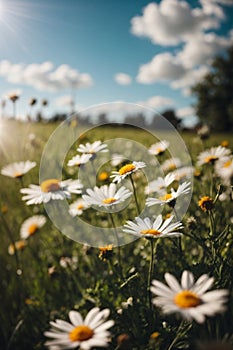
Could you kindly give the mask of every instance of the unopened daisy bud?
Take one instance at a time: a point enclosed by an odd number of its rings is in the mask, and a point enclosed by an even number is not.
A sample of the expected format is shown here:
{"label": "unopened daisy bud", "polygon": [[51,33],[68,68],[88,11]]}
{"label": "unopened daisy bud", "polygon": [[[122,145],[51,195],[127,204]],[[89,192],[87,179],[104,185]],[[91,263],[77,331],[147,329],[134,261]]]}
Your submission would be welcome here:
{"label": "unopened daisy bud", "polygon": [[15,251],[22,250],[26,247],[27,243],[25,240],[21,240],[14,242],[14,245],[13,243],[9,245],[8,250],[9,255],[14,255],[15,253]]}
{"label": "unopened daisy bud", "polygon": [[108,245],[104,247],[99,247],[99,256],[98,256],[101,260],[106,261],[110,259],[112,257],[113,253],[113,245],[111,244],[109,245]]}
{"label": "unopened daisy bud", "polygon": [[205,196],[201,198],[198,203],[199,206],[204,212],[212,210],[214,207],[214,203],[212,198],[208,196]]}
{"label": "unopened daisy bud", "polygon": [[2,205],[1,209],[1,213],[4,214],[6,214],[8,212],[8,208],[7,205]]}
{"label": "unopened daisy bud", "polygon": [[104,181],[108,180],[109,176],[109,174],[105,171],[101,172],[98,176],[98,180],[100,181]]}
{"label": "unopened daisy bud", "polygon": [[121,350],[127,350],[131,349],[131,347],[130,336],[128,334],[124,333],[122,334],[120,334],[117,338],[118,349]]}
{"label": "unopened daisy bud", "polygon": [[229,145],[229,141],[228,140],[224,140],[221,142],[221,146],[224,147],[228,147]]}
{"label": "unopened daisy bud", "polygon": [[154,340],[158,338],[160,335],[160,333],[158,332],[154,332],[150,335],[150,339]]}

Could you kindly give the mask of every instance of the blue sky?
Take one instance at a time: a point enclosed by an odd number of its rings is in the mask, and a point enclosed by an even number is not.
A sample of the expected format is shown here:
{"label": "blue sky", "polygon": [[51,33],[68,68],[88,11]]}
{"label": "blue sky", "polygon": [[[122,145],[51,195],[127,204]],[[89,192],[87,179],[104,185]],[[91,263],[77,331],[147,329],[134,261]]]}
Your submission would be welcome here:
{"label": "blue sky", "polygon": [[[69,111],[72,91],[77,110],[104,102],[121,101],[141,104],[159,111],[173,107],[187,124],[193,121],[194,110],[190,107],[195,101],[189,92],[190,85],[199,80],[210,68],[211,61],[216,54],[223,52],[233,43],[233,34],[231,22],[233,15],[233,0],[203,0],[197,1],[163,0],[154,2],[141,0],[0,0],[0,95],[4,98],[10,92],[19,91],[21,95],[17,105],[17,116],[22,117],[29,111],[28,102],[31,97],[48,99],[49,103],[46,113],[48,117],[55,112]],[[8,100],[5,113],[12,114],[11,106]],[[41,107],[37,104],[34,113]]]}

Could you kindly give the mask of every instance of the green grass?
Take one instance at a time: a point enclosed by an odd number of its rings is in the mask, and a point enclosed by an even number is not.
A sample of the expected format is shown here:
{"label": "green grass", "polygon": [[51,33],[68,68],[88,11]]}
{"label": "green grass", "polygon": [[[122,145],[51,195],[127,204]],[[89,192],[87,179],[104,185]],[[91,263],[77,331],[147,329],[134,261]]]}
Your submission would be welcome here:
{"label": "green grass", "polygon": [[[108,349],[127,349],[117,343],[118,335],[126,333],[131,337],[127,350],[140,350],[195,349],[197,345],[196,340],[225,340],[232,342],[231,336],[233,315],[232,302],[228,302],[226,313],[208,319],[202,326],[196,323],[186,324],[186,332],[178,331],[181,319],[177,314],[163,315],[160,309],[148,305],[147,279],[150,260],[150,244],[146,239],[140,239],[121,247],[121,272],[116,248],[111,257],[105,261],[99,259],[99,249],[91,247],[72,241],[59,231],[48,218],[45,226],[37,233],[27,240],[27,246],[15,255],[8,255],[8,245],[18,240],[21,225],[26,218],[36,214],[47,215],[43,205],[33,206],[26,206],[20,193],[22,183],[17,179],[13,179],[0,175],[1,187],[0,191],[1,221],[0,272],[0,349],[14,350],[45,349],[43,332],[49,329],[49,321],[58,318],[68,320],[68,312],[72,309],[80,311],[84,316],[91,307],[109,308],[115,324],[111,331],[113,337]],[[217,194],[221,180],[213,175],[213,171],[203,169],[201,177],[195,178],[192,199],[188,210],[182,221],[184,226],[181,249],[178,239],[159,239],[156,252],[153,277],[164,282],[164,273],[169,272],[180,278],[181,272],[185,269],[192,271],[196,278],[205,273],[215,278],[214,289],[225,288],[232,290],[232,236],[231,225],[233,214],[231,197],[223,201],[217,201],[213,210],[214,222],[214,233],[210,235],[209,215],[198,207],[198,200],[213,191],[213,199]],[[159,139],[175,137],[165,132],[148,133],[144,130],[107,127],[88,130],[78,125],[76,129],[66,124],[48,152],[47,141],[59,124],[48,124],[24,123],[3,120],[0,129],[0,166],[27,159],[37,162],[37,166],[23,177],[23,186],[26,187],[30,184],[39,184],[39,166],[43,151],[47,145],[49,173],[59,152],[70,143],[73,145],[65,157],[63,169],[63,178],[78,176],[64,164],[74,155],[78,144],[98,140],[114,142],[117,137],[123,139],[120,145],[128,140],[147,148]],[[194,162],[201,151],[211,146],[217,146],[224,140],[229,140],[229,148],[233,146],[233,137],[226,134],[213,134],[204,143],[193,134],[186,133],[181,135]],[[109,226],[107,214],[88,209],[83,216],[85,221],[101,227]],[[128,219],[133,220],[137,214],[133,200],[129,207],[115,215],[115,219],[121,225]],[[144,187],[147,179],[143,175],[134,177],[140,205],[144,206]],[[77,262],[62,268],[60,261],[63,256],[73,259]],[[130,297],[134,298],[132,305],[125,309],[121,306]],[[98,172],[111,170],[109,162],[98,168]],[[159,332],[159,337],[155,339],[150,338],[153,332]],[[168,348],[178,334],[179,338],[172,347]],[[168,208],[163,211],[164,216],[172,211]],[[33,140],[28,137],[30,133],[36,134]],[[97,184],[102,185],[101,181],[97,180]],[[166,159],[166,153],[162,159]],[[72,142],[79,137],[78,141]]]}

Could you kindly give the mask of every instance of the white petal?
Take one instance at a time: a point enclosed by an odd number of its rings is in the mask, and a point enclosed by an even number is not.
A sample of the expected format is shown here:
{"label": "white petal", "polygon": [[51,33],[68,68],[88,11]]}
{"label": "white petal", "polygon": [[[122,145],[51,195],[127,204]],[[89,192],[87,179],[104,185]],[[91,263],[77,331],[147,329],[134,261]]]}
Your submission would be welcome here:
{"label": "white petal", "polygon": [[69,315],[70,320],[74,326],[78,326],[83,324],[83,320],[82,317],[79,312],[75,311],[71,311],[70,310]]}
{"label": "white petal", "polygon": [[164,275],[166,281],[169,286],[173,291],[178,292],[181,290],[181,287],[177,280],[173,275],[169,273],[165,273],[165,277]]}

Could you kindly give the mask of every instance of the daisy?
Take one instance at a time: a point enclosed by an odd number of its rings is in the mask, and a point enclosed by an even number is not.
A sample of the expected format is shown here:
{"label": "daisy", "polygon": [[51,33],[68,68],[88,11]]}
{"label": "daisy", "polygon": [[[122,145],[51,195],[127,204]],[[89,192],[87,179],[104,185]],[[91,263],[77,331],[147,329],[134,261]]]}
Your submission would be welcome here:
{"label": "daisy", "polygon": [[213,164],[218,160],[224,157],[229,155],[231,152],[230,150],[224,147],[220,146],[216,147],[213,147],[200,153],[198,156],[197,165],[202,166],[200,165],[209,164]]}
{"label": "daisy", "polygon": [[114,167],[120,165],[124,160],[125,159],[123,155],[115,153],[113,155],[112,153],[111,161],[111,165]]}
{"label": "daisy", "polygon": [[163,154],[168,147],[169,147],[170,143],[168,141],[164,140],[163,141],[156,143],[150,146],[150,148],[148,150],[149,153],[153,155],[159,155]]}
{"label": "daisy", "polygon": [[76,166],[80,167],[88,162],[92,157],[92,155],[90,154],[81,154],[83,155],[78,155],[74,156],[71,160],[69,160],[67,165],[70,166]]}
{"label": "daisy", "polygon": [[185,166],[187,167],[182,167],[178,169],[177,169],[170,173],[170,174],[174,175],[176,181],[179,181],[183,179],[190,178],[192,177],[194,170],[192,166]]}
{"label": "daisy", "polygon": [[157,179],[148,183],[148,185],[145,189],[145,194],[150,194],[152,193],[161,191],[161,189],[166,188],[175,180],[175,176],[171,174],[167,174],[165,177],[165,178],[160,177]]}
{"label": "daisy", "polygon": [[89,311],[85,319],[84,320],[79,312],[75,311],[70,311],[69,314],[70,323],[59,319],[55,321],[49,323],[52,327],[50,331],[46,331],[44,335],[49,338],[53,338],[53,340],[49,340],[44,344],[51,349],[55,348],[61,350],[78,348],[79,347],[83,350],[88,350],[94,347],[107,347],[110,340],[110,332],[107,330],[114,325],[114,320],[107,320],[110,313],[110,309],[105,309],[101,311],[96,307]]}
{"label": "daisy", "polygon": [[100,152],[108,152],[107,148],[107,144],[102,143],[100,140],[98,140],[91,144],[89,142],[84,145],[82,144],[81,143],[77,149],[77,151],[83,153],[87,154],[91,154],[91,159],[94,159],[97,153]]}
{"label": "daisy", "polygon": [[134,173],[138,170],[143,168],[147,166],[146,165],[144,162],[139,162],[133,161],[133,163],[129,163],[120,168],[119,171],[113,171],[111,176],[109,177],[113,178],[113,182],[115,182],[119,183],[125,178],[130,175]]}
{"label": "daisy", "polygon": [[205,320],[205,316],[213,316],[217,313],[225,311],[224,303],[226,302],[226,298],[228,291],[223,289],[206,292],[213,284],[215,278],[209,278],[207,274],[202,275],[195,283],[193,274],[188,271],[183,271],[180,284],[174,276],[169,273],[165,273],[165,279],[168,285],[168,286],[157,280],[153,280],[152,283],[151,292],[156,296],[153,300],[153,303],[157,306],[161,307],[164,313],[168,313],[179,312],[185,318],[189,320],[193,319],[199,323],[203,323]]}
{"label": "daisy", "polygon": [[10,244],[8,248],[8,251],[9,255],[14,255],[15,253],[15,251],[22,250],[26,247],[27,243],[25,240],[21,240],[14,242],[14,244]]}
{"label": "daisy", "polygon": [[151,197],[146,200],[146,204],[148,207],[158,204],[162,205],[167,204],[172,207],[174,207],[177,199],[179,197],[190,192],[190,184],[189,182],[185,182],[181,184],[176,191],[172,188],[170,193],[166,193],[161,196],[158,198],[153,198]]}
{"label": "daisy", "polygon": [[69,212],[72,217],[79,215],[77,216],[82,215],[83,211],[87,209],[90,206],[81,198],[77,200],[71,204],[70,204],[69,208]]}
{"label": "daisy", "polygon": [[216,174],[220,177],[226,182],[229,182],[230,179],[233,178],[233,157],[225,157],[216,162],[215,167]]}
{"label": "daisy", "polygon": [[25,220],[21,226],[20,231],[20,236],[22,239],[26,239],[33,235],[46,223],[46,219],[45,216],[41,215],[35,215]]}
{"label": "daisy", "polygon": [[106,261],[110,259],[112,257],[113,253],[113,245],[111,244],[108,245],[103,247],[99,247],[99,254],[98,256],[101,260]]}
{"label": "daisy", "polygon": [[28,160],[24,162],[24,161],[14,163],[7,165],[2,168],[1,173],[2,175],[7,176],[14,178],[20,178],[29,171],[36,166],[36,162],[32,162]]}
{"label": "daisy", "polygon": [[117,188],[116,184],[112,183],[109,185],[104,185],[100,187],[95,186],[94,189],[86,189],[87,195],[83,195],[82,197],[87,204],[88,205],[98,205],[98,206],[107,208],[120,203],[128,198],[133,194],[129,190],[124,187],[124,186],[117,190]]}
{"label": "daisy", "polygon": [[157,238],[173,236],[179,236],[183,233],[176,231],[180,229],[184,226],[179,222],[170,223],[173,220],[174,216],[172,216],[164,221],[163,222],[162,215],[159,215],[154,221],[150,220],[150,218],[141,219],[140,217],[135,217],[136,223],[128,220],[124,226],[123,231],[134,235],[138,237],[142,237],[150,239],[151,238]]}
{"label": "daisy", "polygon": [[161,167],[164,172],[172,171],[180,167],[182,164],[181,160],[178,158],[171,158],[166,160],[162,163]]}
{"label": "daisy", "polygon": [[81,190],[83,186],[79,180],[73,180],[69,179],[64,181],[60,181],[57,179],[48,179],[44,181],[39,185],[30,184],[28,188],[24,188],[19,191],[26,195],[22,197],[22,200],[25,200],[27,205],[45,203],[49,202],[51,200],[63,200],[71,197],[71,193],[79,194],[83,191]]}

